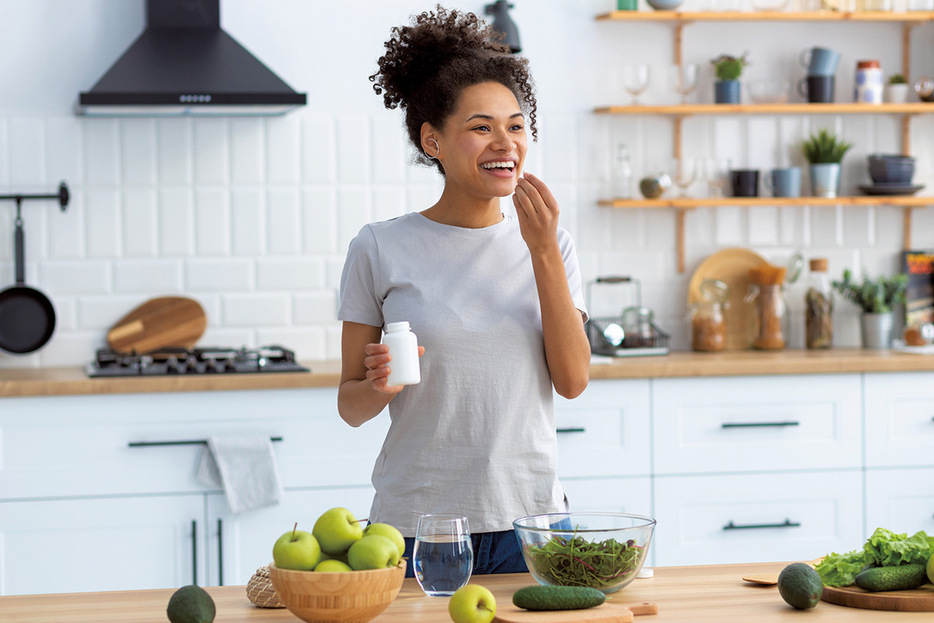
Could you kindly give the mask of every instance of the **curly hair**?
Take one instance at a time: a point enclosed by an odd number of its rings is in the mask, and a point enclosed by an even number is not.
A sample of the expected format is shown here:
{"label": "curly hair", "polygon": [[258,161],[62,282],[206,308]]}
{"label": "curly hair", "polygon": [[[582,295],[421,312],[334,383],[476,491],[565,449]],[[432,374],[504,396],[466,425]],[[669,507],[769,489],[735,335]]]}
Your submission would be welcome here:
{"label": "curly hair", "polygon": [[385,42],[386,53],[378,60],[379,70],[369,77],[377,96],[381,94],[387,109],[403,108],[409,139],[416,149],[416,160],[422,164],[437,166],[443,176],[443,167],[422,150],[420,137],[421,127],[426,122],[437,128],[452,114],[464,89],[483,82],[497,82],[509,88],[528,117],[533,139],[537,140],[536,114],[537,110],[533,84],[526,59],[510,54],[508,47],[501,43],[502,36],[473,13],[447,9],[437,4],[435,12],[424,12],[414,17],[412,25],[392,28],[390,39]]}

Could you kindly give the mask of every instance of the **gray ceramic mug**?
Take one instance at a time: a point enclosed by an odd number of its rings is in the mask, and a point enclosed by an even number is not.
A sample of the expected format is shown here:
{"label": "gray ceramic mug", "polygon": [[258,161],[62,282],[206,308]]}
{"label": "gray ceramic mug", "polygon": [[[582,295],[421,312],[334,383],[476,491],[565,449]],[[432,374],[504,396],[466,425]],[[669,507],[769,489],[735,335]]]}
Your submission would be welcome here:
{"label": "gray ceramic mug", "polygon": [[840,59],[840,54],[834,50],[818,47],[806,49],[802,51],[799,58],[801,65],[807,69],[809,75],[818,76],[834,76]]}
{"label": "gray ceramic mug", "polygon": [[765,185],[774,197],[801,197],[801,184],[802,180],[801,169],[797,167],[789,167],[787,168],[777,168],[770,171],[769,175],[765,177]]}

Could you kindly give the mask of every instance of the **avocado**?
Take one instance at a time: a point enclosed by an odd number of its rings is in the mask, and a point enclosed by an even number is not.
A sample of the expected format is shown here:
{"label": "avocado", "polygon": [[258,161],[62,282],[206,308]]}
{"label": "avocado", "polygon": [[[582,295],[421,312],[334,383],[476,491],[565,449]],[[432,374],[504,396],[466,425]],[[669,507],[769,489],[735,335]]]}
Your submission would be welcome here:
{"label": "avocado", "polygon": [[588,587],[566,586],[551,586],[538,585],[521,588],[513,594],[513,605],[526,610],[545,611],[586,609],[600,605],[605,602],[605,594],[598,590]]}
{"label": "avocado", "polygon": [[216,611],[215,603],[209,594],[201,588],[195,585],[188,585],[177,590],[171,597],[166,610],[170,623],[212,623],[215,617]]}
{"label": "avocado", "polygon": [[927,579],[926,568],[925,564],[903,564],[905,565],[874,567],[860,572],[855,578],[855,583],[858,587],[871,592],[914,589],[922,585]]}
{"label": "avocado", "polygon": [[814,607],[820,601],[823,591],[823,586],[820,576],[814,568],[804,563],[792,563],[784,568],[781,572],[778,579],[778,586],[781,597],[790,605],[797,609],[806,609]]}

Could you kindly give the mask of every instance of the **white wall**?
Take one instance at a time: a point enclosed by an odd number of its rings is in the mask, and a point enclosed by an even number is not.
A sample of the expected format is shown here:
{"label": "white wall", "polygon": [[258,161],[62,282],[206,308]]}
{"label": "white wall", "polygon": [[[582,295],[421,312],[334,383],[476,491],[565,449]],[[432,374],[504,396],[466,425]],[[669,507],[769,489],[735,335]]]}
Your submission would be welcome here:
{"label": "white wall", "polygon": [[[73,202],[63,214],[52,204],[25,204],[28,284],[43,290],[55,303],[59,323],[52,341],[36,355],[0,357],[0,367],[75,365],[90,361],[110,325],[148,297],[178,293],[198,298],[211,320],[202,344],[233,346],[279,342],[296,349],[301,358],[338,358],[337,285],[346,245],[363,223],[426,207],[439,195],[439,179],[430,171],[409,165],[399,111],[384,111],[368,80],[391,27],[433,4],[411,0],[221,0],[223,27],[299,91],[308,92],[309,106],[283,117],[255,119],[87,119],[71,114],[78,92],[89,88],[144,28],[144,0],[0,0],[0,192],[50,191],[64,178],[73,191]],[[684,347],[682,320],[690,272],[710,253],[727,246],[749,246],[778,263],[797,251],[830,258],[831,274],[863,266],[872,274],[896,271],[903,212],[892,208],[724,208],[695,210],[687,216],[687,272],[675,271],[675,213],[664,210],[620,211],[597,207],[596,200],[606,193],[611,145],[625,140],[632,148],[637,176],[654,170],[671,156],[671,124],[666,119],[595,116],[593,107],[627,101],[618,78],[620,66],[638,59],[652,63],[654,75],[648,102],[675,101],[664,79],[673,51],[672,25],[595,22],[594,16],[615,6],[613,0],[515,0],[513,12],[539,88],[541,138],[531,151],[527,169],[540,174],[561,201],[563,223],[575,236],[586,280],[601,274],[630,274],[642,280],[644,303],[656,310],[659,324],[674,335],[674,347]],[[887,72],[900,67],[901,26],[893,24],[691,24],[684,30],[684,58],[703,67],[697,100],[711,101],[710,59],[722,52],[751,52],[747,78],[803,75],[795,60],[801,48],[824,44],[842,51],[837,98],[849,93],[856,59],[879,58]],[[768,169],[793,153],[791,146],[814,128],[831,126],[857,145],[845,161],[845,191],[867,181],[865,154],[898,149],[899,121],[885,117],[765,117],[687,119],[684,125],[685,155],[729,157],[738,164]],[[920,158],[917,181],[934,186],[934,126],[928,117],[913,120],[913,153]],[[934,75],[934,27],[924,24],[913,29],[913,75]],[[12,246],[13,203],[0,203],[0,284],[13,283]],[[913,236],[916,247],[934,246],[934,209],[915,210]],[[838,344],[857,344],[854,310],[843,301],[838,306]],[[595,291],[594,313],[612,315],[631,293]],[[800,284],[789,291],[798,330],[793,341],[802,345]],[[459,7],[481,13],[484,2],[456,2]]]}

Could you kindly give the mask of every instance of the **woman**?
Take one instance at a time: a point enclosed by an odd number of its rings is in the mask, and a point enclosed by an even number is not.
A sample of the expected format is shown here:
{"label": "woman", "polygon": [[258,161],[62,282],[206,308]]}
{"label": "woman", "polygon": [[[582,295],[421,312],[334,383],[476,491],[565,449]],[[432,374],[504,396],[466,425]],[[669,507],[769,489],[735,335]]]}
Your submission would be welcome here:
{"label": "woman", "polygon": [[[573,240],[558,224],[558,205],[543,182],[522,170],[527,148],[526,123],[535,135],[535,101],[526,60],[510,55],[492,30],[472,14],[439,8],[416,17],[412,25],[394,29],[372,82],[388,108],[402,107],[410,140],[423,161],[439,168],[445,187],[437,203],[420,212],[365,226],[350,245],[341,280],[342,368],[338,400],[339,414],[351,426],[361,426],[388,405],[392,423],[372,473],[376,493],[369,520],[393,524],[403,532],[410,556],[419,514],[432,512],[466,514],[473,537],[476,573],[526,571],[510,522],[523,515],[567,510],[567,503],[557,478],[553,391],[572,399],[585,389],[589,376],[590,351],[583,324],[586,319]],[[408,320],[420,343],[421,384],[409,386],[387,386],[391,358],[380,340],[383,325]],[[511,194],[517,217],[503,216],[498,201]]]}

